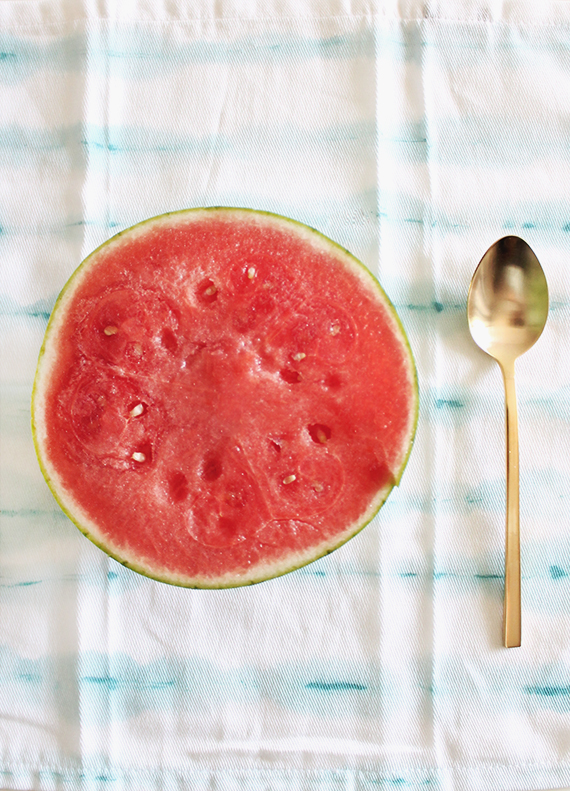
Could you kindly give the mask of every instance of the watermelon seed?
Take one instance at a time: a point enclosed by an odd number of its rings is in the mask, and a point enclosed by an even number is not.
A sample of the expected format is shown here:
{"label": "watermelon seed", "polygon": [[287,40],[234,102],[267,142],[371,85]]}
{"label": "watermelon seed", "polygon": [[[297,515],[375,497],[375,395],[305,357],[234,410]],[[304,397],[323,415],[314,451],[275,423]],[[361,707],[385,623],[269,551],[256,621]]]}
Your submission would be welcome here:
{"label": "watermelon seed", "polygon": [[330,438],[332,433],[330,427],[326,425],[322,424],[313,424],[308,426],[308,430],[311,437],[314,442],[325,445]]}
{"label": "watermelon seed", "polygon": [[302,352],[299,352],[291,356],[294,361],[299,361],[303,360],[306,356],[306,354]]}
{"label": "watermelon seed", "polygon": [[320,482],[315,480],[312,484],[312,488],[318,493],[322,492],[324,489],[324,485]]}
{"label": "watermelon seed", "polygon": [[108,336],[112,336],[117,334],[118,330],[119,329],[115,326],[110,325],[104,328],[104,334]]}
{"label": "watermelon seed", "polygon": [[201,302],[209,305],[216,301],[218,297],[218,288],[210,278],[206,278],[199,283],[196,290],[196,295]]}
{"label": "watermelon seed", "polygon": [[301,382],[302,376],[298,371],[291,369],[285,368],[280,371],[280,375],[283,380],[289,384],[293,384]]}
{"label": "watermelon seed", "polygon": [[133,354],[137,357],[141,357],[143,353],[143,349],[141,344],[137,342],[133,344]]}
{"label": "watermelon seed", "polygon": [[131,409],[130,414],[131,417],[136,417],[141,415],[144,411],[144,407],[142,403],[140,403]]}
{"label": "watermelon seed", "polygon": [[131,457],[133,460],[141,463],[145,461],[146,457],[144,453],[140,452],[133,452],[133,453]]}
{"label": "watermelon seed", "polygon": [[256,275],[256,271],[254,267],[249,267],[247,271],[247,275],[248,279],[253,279]]}
{"label": "watermelon seed", "polygon": [[336,336],[340,331],[340,324],[336,323],[331,326],[330,331],[331,335]]}
{"label": "watermelon seed", "polygon": [[283,480],[283,484],[287,485],[288,484],[293,483],[296,479],[296,475],[293,474],[288,476]]}

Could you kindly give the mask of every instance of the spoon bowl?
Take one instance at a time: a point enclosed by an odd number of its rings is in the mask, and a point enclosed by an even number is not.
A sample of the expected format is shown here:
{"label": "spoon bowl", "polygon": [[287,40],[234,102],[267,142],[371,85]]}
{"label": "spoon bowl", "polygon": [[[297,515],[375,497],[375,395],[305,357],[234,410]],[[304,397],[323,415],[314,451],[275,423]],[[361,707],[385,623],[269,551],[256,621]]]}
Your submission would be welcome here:
{"label": "spoon bowl", "polygon": [[507,505],[505,575],[504,641],[507,648],[521,645],[519,486],[519,464],[516,394],[514,381],[515,360],[533,346],[540,336],[546,323],[549,304],[546,278],[537,257],[525,241],[515,236],[507,236],[494,243],[486,252],[474,273],[468,293],[468,321],[471,334],[476,344],[499,363],[503,376],[505,388],[507,440]]}
{"label": "spoon bowl", "polygon": [[482,258],[472,278],[468,298],[468,318],[471,334],[477,345],[497,360],[514,360],[532,347],[543,331],[548,313],[548,290],[545,275],[535,254],[525,241],[515,236],[507,236],[494,243]]}

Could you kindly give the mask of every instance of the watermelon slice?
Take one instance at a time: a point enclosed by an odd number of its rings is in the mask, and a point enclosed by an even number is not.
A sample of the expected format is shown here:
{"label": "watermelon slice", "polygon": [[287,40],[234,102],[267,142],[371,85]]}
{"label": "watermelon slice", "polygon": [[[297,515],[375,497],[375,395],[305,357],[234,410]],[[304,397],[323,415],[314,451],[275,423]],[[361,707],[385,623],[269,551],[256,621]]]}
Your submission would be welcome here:
{"label": "watermelon slice", "polygon": [[409,454],[416,426],[418,398],[414,363],[402,326],[378,282],[352,255],[313,229],[276,215],[244,209],[212,208],[181,211],[150,219],[113,237],[89,256],[73,274],[56,302],[40,354],[32,401],[32,423],[37,455],[45,478],[60,506],[86,536],[125,566],[156,579],[183,586],[211,588],[237,586],[262,581],[300,567],[340,546],[371,520],[401,476]]}

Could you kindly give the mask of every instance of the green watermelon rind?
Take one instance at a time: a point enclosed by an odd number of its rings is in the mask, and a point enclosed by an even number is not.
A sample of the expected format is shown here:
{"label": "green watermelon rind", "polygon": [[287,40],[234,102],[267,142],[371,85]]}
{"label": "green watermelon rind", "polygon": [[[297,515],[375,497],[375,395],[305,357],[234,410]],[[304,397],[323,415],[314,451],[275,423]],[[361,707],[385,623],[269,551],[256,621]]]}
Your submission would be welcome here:
{"label": "green watermelon rind", "polygon": [[[114,235],[88,255],[67,280],[53,307],[40,351],[32,390],[31,423],[34,445],[40,469],[55,500],[72,523],[95,545],[120,564],[150,579],[177,586],[195,589],[228,589],[255,584],[279,577],[308,565],[339,548],[364,529],[380,511],[394,487],[399,485],[413,446],[419,416],[419,392],[417,372],[411,347],[403,325],[394,307],[378,280],[364,264],[345,248],[317,230],[299,221],[271,212],[248,208],[213,206],[179,210],[148,218]],[[61,495],[57,484],[48,470],[40,444],[37,418],[38,408],[38,392],[46,362],[46,350],[57,327],[58,319],[62,318],[64,305],[73,295],[75,286],[79,284],[82,275],[103,250],[155,224],[166,223],[169,219],[178,218],[220,211],[233,216],[241,213],[275,222],[279,227],[292,226],[314,244],[332,253],[345,265],[350,265],[361,281],[370,290],[374,290],[380,302],[387,310],[395,326],[395,331],[409,362],[410,390],[413,401],[410,417],[408,445],[400,465],[394,472],[393,481],[378,492],[374,502],[358,521],[331,541],[322,544],[288,563],[272,563],[265,567],[259,563],[255,567],[255,573],[236,575],[227,574],[213,579],[194,577],[190,579],[157,570],[125,558],[87,528],[84,523],[91,521],[87,516],[83,521],[74,514]]]}

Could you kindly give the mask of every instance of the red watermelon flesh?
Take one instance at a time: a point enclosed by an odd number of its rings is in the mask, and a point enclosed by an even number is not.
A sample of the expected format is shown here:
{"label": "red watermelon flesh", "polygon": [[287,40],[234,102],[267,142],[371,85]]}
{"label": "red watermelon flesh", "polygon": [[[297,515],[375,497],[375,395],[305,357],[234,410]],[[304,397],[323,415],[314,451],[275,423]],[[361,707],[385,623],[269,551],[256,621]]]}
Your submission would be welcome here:
{"label": "red watermelon flesh", "polygon": [[412,443],[417,413],[417,390],[413,360],[402,328],[380,285],[354,257],[314,230],[275,215],[237,209],[208,209],[180,212],[149,220],[114,237],[88,257],[68,282],[54,308],[40,356],[33,398],[33,424],[37,453],[45,476],[60,505],[87,536],[123,564],[157,579],[187,586],[220,587],[257,582],[301,566],[345,542],[370,520],[402,473]]}

